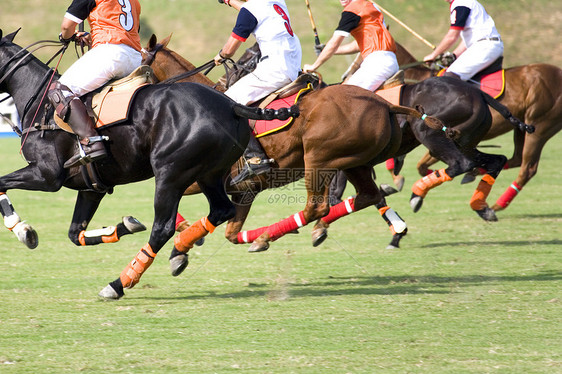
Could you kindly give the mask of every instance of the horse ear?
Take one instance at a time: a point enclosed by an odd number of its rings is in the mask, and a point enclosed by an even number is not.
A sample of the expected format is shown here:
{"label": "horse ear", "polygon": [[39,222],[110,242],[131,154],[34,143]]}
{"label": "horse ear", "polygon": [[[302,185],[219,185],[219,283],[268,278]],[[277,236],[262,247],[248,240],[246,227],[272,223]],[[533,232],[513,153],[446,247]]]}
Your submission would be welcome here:
{"label": "horse ear", "polygon": [[161,41],[161,44],[165,47],[167,46],[172,36],[172,32],[170,35]]}
{"label": "horse ear", "polygon": [[155,34],[152,34],[151,38],[149,40],[147,47],[148,50],[152,50],[155,46],[157,42],[157,38],[156,38]]}
{"label": "horse ear", "polygon": [[15,31],[5,36],[7,37],[5,37],[9,42],[13,42],[13,40],[18,32],[21,30],[21,27],[19,28]]}

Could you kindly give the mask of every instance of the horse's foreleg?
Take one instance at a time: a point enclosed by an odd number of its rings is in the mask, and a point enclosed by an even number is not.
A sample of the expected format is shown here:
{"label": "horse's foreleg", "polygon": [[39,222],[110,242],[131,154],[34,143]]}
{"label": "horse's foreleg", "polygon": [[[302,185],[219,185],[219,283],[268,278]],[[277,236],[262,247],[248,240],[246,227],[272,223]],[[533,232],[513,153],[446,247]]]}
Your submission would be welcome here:
{"label": "horse's foreleg", "polygon": [[30,249],[35,249],[38,245],[38,236],[35,230],[31,226],[21,219],[14,209],[10,200],[6,193],[0,191],[0,213],[2,214],[4,221],[4,225],[15,234],[19,241],[25,244]]}
{"label": "horse's foreleg", "polygon": [[417,164],[417,168],[418,172],[422,177],[432,173],[434,170],[429,169],[430,166],[438,162],[439,160],[431,155],[428,151],[418,162]]}
{"label": "horse's foreleg", "polygon": [[188,252],[195,244],[203,239],[208,234],[213,232],[217,226],[232,218],[235,214],[235,207],[229,199],[225,192],[222,177],[220,176],[210,177],[207,181],[199,181],[199,185],[202,191],[208,199],[210,207],[210,212],[208,216],[202,218],[194,224],[179,233],[174,240],[174,247],[169,259],[171,272],[173,276],[179,276],[188,265]]}
{"label": "horse's foreleg", "polygon": [[155,200],[154,207],[155,214],[150,239],[135,256],[132,261],[128,264],[117,279],[111,282],[104,288],[100,291],[99,296],[108,299],[118,299],[124,296],[124,288],[132,288],[137,284],[144,273],[152,263],[156,255],[163,246],[173,235],[175,231],[176,215],[180,199],[187,183],[184,178],[182,185],[182,180],[176,178],[163,178],[156,176]]}
{"label": "horse's foreleg", "polygon": [[420,211],[419,210],[423,204],[423,200],[429,191],[445,182],[453,179],[453,177],[449,176],[446,169],[441,169],[433,172],[427,175],[416,182],[414,184],[412,187],[412,194],[410,200],[410,204],[414,212]]}

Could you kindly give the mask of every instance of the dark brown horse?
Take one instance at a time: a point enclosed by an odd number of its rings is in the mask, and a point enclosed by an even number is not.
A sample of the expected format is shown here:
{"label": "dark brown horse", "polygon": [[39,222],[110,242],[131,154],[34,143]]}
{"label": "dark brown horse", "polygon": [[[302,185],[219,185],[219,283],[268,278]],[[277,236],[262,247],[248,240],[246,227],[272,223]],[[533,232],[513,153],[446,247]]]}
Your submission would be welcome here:
{"label": "dark brown horse", "polygon": [[[371,167],[397,152],[400,145],[402,134],[395,118],[398,113],[421,119],[422,114],[410,108],[392,105],[363,89],[350,86],[332,86],[306,94],[299,103],[300,116],[287,128],[259,139],[268,156],[275,160],[274,171],[269,175],[260,176],[258,180],[234,186],[230,192],[236,205],[236,216],[227,226],[226,236],[232,243],[245,243],[254,241],[251,251],[267,250],[269,240],[275,240],[305,224],[322,218],[313,231],[314,243],[323,240],[324,225],[346,214],[375,204],[396,234],[398,241],[405,232],[405,224],[386,204],[372,177]],[[251,203],[256,193],[266,188],[277,187],[296,181],[304,176],[308,195],[305,210],[275,225],[251,232],[241,232],[242,226],[249,212]],[[336,170],[344,170],[357,192],[357,197],[348,203],[349,211],[342,205],[330,208],[327,197],[330,180]],[[166,72],[162,67],[177,64],[177,55],[171,53],[168,48],[160,47],[159,52],[152,56],[152,66],[159,66],[154,70]],[[426,122],[435,128],[444,124],[428,116]],[[149,54],[155,46],[152,40],[146,49]],[[186,193],[194,193],[198,190],[194,185]],[[156,78],[167,79],[171,76],[166,73]],[[276,173],[277,169],[288,173]]]}
{"label": "dark brown horse", "polygon": [[[505,69],[505,93],[498,100],[509,109],[513,114],[524,122],[535,127],[535,132],[530,134],[519,131],[514,131],[514,152],[512,156],[507,162],[506,166],[510,168],[520,167],[519,174],[513,183],[491,208],[496,211],[505,209],[517,194],[529,181],[536,174],[542,150],[546,142],[562,129],[562,69],[552,65],[541,63],[537,63]],[[417,60],[403,47],[397,43],[397,58],[400,65],[410,64],[417,65],[405,70],[405,78],[416,81],[424,80],[436,74],[436,71],[423,64],[416,64]],[[498,112],[492,110],[492,126],[483,139],[491,139],[513,130],[513,126]],[[418,164],[418,169],[421,175],[425,176],[428,171],[428,166],[438,160],[427,153]]]}

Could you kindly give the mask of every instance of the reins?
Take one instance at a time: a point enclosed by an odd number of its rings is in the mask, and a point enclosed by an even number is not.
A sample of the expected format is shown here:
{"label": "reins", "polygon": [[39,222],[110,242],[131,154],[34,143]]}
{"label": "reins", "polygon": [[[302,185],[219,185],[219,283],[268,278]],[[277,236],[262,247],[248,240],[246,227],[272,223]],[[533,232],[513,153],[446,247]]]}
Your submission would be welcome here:
{"label": "reins", "polygon": [[[17,69],[22,65],[28,56],[32,55],[35,51],[48,46],[60,45],[60,41],[45,40],[41,40],[31,44],[15,53],[0,69],[2,71],[15,61],[15,64],[4,73],[0,79],[0,84],[6,79]],[[48,70],[45,76],[35,92],[30,98],[24,107],[20,122],[22,123],[22,129],[27,114],[47,82],[47,87],[49,86],[53,79],[64,54],[69,44],[63,44],[61,48],[48,60],[47,65],[53,61],[58,56],[60,56],[55,67]],[[47,89],[45,89],[40,101],[39,102],[33,118],[25,131],[25,137],[22,141],[19,154],[21,154],[28,135],[38,114],[47,93]],[[11,128],[20,138],[23,134],[16,125],[9,121]],[[6,118],[3,114],[2,117]]]}
{"label": "reins", "polygon": [[157,84],[165,84],[174,83],[182,79],[184,79],[199,73],[205,70],[204,75],[206,75],[215,67],[215,63],[214,60],[210,60],[204,64],[194,69],[189,71],[170,78],[160,82]]}

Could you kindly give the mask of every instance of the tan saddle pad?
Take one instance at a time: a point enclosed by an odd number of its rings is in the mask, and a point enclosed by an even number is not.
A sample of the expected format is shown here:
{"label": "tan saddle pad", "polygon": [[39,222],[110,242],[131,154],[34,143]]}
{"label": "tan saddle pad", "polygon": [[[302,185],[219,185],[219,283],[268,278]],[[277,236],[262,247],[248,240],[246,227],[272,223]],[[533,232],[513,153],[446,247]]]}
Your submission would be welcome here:
{"label": "tan saddle pad", "polygon": [[[100,92],[93,95],[92,99],[91,110],[96,128],[126,120],[128,116],[130,105],[135,94],[140,88],[154,82],[153,73],[152,68],[146,65],[142,65],[126,77],[111,82],[102,88]],[[62,129],[69,132],[73,132],[70,126],[65,122],[55,113],[54,118],[57,125]]]}

